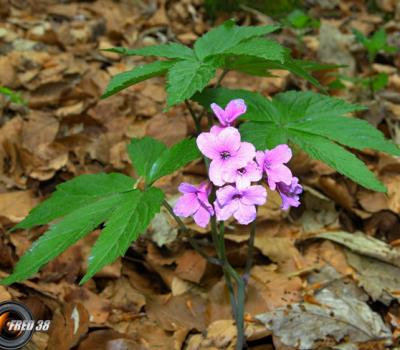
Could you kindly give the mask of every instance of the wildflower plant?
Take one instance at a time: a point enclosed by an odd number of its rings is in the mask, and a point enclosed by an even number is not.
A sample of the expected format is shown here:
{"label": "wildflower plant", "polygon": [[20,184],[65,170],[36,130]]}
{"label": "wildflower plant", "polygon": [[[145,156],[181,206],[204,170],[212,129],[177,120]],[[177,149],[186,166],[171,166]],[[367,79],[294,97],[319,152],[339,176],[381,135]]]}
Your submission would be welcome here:
{"label": "wildflower plant", "polygon": [[[348,80],[365,87],[369,88],[371,97],[374,97],[374,93],[386,87],[389,81],[389,76],[385,73],[374,74],[372,66],[376,58],[379,53],[393,54],[397,52],[397,48],[388,44],[387,34],[384,28],[381,28],[374,32],[369,38],[357,29],[353,29],[354,36],[357,42],[360,43],[367,52],[369,67],[369,72],[367,78],[362,78],[358,77],[354,78],[347,78]],[[346,78],[342,80],[346,80]]]}
{"label": "wildflower plant", "polygon": [[[130,86],[155,76],[167,75],[167,107],[183,102],[188,109],[196,127],[196,137],[183,140],[168,148],[162,143],[150,137],[132,139],[127,150],[138,177],[134,178],[118,173],[82,175],[59,185],[50,197],[32,210],[14,229],[29,229],[36,226],[49,224],[49,230],[38,239],[18,262],[12,274],[2,280],[1,284],[10,284],[34,276],[40,268],[102,224],[102,231],[91,251],[87,271],[80,283],[86,282],[105,266],[124,255],[129,247],[145,230],[163,205],[175,219],[186,239],[208,261],[221,267],[228,289],[237,331],[237,349],[242,349],[245,343],[244,332],[244,306],[246,286],[250,271],[256,226],[257,208],[267,202],[267,188],[281,194],[283,211],[300,205],[302,186],[298,178],[292,174],[288,164],[292,156],[291,144],[303,150],[313,158],[322,161],[367,189],[385,192],[386,188],[357,156],[346,148],[358,150],[368,148],[400,156],[400,150],[395,144],[385,139],[382,133],[366,122],[347,115],[365,108],[321,94],[309,91],[289,91],[267,98],[255,92],[222,88],[221,83],[228,72],[234,70],[257,76],[268,76],[273,69],[285,69],[307,80],[317,88],[323,89],[310,73],[313,68],[321,69],[321,65],[292,59],[289,51],[276,42],[265,38],[266,34],[278,30],[279,26],[239,27],[232,21],[228,21],[204,35],[195,42],[193,49],[178,43],[163,44],[136,49],[114,48],[109,50],[124,55],[158,56],[164,59],[142,65],[113,77],[102,97],[108,97]],[[162,190],[157,187],[157,180],[182,168],[189,163],[203,157],[208,176],[199,184],[182,183],[178,189],[182,195],[172,209]],[[225,221],[233,219],[239,225],[249,225],[249,251],[246,265],[240,273],[230,265],[225,253],[224,236]],[[181,218],[193,218],[197,225],[210,228],[216,256],[209,256],[201,248]],[[206,87],[220,69],[219,78],[212,88]],[[196,113],[193,107],[194,101],[204,107],[203,113]],[[208,130],[203,130],[204,118],[208,118]]]}

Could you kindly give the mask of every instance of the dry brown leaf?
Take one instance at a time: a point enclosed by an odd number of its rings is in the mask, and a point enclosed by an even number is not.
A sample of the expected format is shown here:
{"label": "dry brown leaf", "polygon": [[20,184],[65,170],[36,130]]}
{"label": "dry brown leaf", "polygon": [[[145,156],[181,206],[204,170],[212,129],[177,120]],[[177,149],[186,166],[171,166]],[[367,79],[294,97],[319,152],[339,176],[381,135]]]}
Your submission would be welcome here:
{"label": "dry brown leaf", "polygon": [[107,300],[83,287],[73,287],[65,297],[65,300],[69,303],[80,303],[84,304],[85,308],[88,312],[90,316],[91,321],[97,324],[104,324],[107,320],[111,311],[111,303]]}
{"label": "dry brown leaf", "polygon": [[128,278],[123,277],[115,281],[112,281],[100,294],[100,296],[107,300],[111,302],[113,310],[118,309],[122,310],[125,312],[131,312],[138,313],[146,303],[146,299],[144,295],[139,292],[130,284]]}
{"label": "dry brown leaf", "polygon": [[186,137],[187,133],[187,127],[186,122],[183,116],[174,114],[169,116],[167,112],[167,114],[160,114],[154,117],[148,122],[147,126],[146,135],[150,136],[164,143],[168,146],[170,146],[176,143]]}
{"label": "dry brown leaf", "polygon": [[17,223],[26,217],[31,209],[38,204],[38,200],[33,195],[32,190],[27,190],[25,191],[15,191],[3,193],[0,193],[0,217],[6,218],[13,223]]}
{"label": "dry brown leaf", "polygon": [[177,276],[185,280],[196,283],[200,282],[205,272],[207,265],[207,261],[196,252],[193,250],[187,250],[176,260],[177,266],[175,272]]}
{"label": "dry brown leaf", "polygon": [[11,294],[8,292],[6,287],[4,286],[0,286],[0,302],[4,301],[11,300]]}
{"label": "dry brown leaf", "polygon": [[61,309],[58,309],[53,317],[51,327],[49,331],[49,338],[48,343],[49,349],[53,349],[68,350],[76,345],[85,334],[87,333],[89,324],[89,314],[83,305],[79,303],[78,304],[68,303]]}

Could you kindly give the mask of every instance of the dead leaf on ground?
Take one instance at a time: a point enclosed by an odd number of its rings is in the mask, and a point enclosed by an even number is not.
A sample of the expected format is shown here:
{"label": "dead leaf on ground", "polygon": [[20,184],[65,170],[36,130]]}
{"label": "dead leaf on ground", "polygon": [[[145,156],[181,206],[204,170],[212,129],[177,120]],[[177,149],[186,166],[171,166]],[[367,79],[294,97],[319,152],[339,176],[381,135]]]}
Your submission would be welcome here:
{"label": "dead leaf on ground", "polygon": [[346,338],[354,342],[364,342],[374,340],[382,340],[390,343],[391,339],[391,334],[390,330],[383,322],[379,315],[371,310],[367,304],[351,296],[344,294],[339,296],[326,287],[315,296],[316,304],[304,303],[298,303],[289,305],[286,307],[276,309],[271,312],[256,316],[258,320],[265,324],[265,326],[273,331],[274,335],[278,336],[284,344],[301,349],[313,349],[317,347],[317,341],[326,340],[330,337],[334,338],[336,342],[340,342]]}
{"label": "dead leaf on ground", "polygon": [[67,350],[75,346],[86,333],[87,333],[88,329],[90,315],[82,304],[76,304],[70,303],[65,305],[62,309],[58,309],[53,317],[50,330],[49,331],[49,340],[48,345],[49,349],[53,349]]}
{"label": "dead leaf on ground", "polygon": [[13,223],[17,223],[24,219],[28,214],[30,210],[38,204],[38,200],[34,196],[32,190],[27,190],[25,191],[13,191],[4,193],[0,193],[0,216],[7,219]]}
{"label": "dead leaf on ground", "polygon": [[373,258],[352,253],[350,250],[346,250],[346,254],[349,264],[356,269],[357,273],[356,277],[360,286],[369,294],[374,301],[378,300],[387,305],[388,305],[394,300],[400,300],[400,268],[394,266]]}
{"label": "dead leaf on ground", "polygon": [[400,249],[387,244],[380,240],[366,235],[361,232],[355,233],[354,234],[342,231],[338,231],[334,232],[325,232],[314,237],[316,237],[330,240],[345,246],[354,252],[374,258],[391,264],[400,267]]}

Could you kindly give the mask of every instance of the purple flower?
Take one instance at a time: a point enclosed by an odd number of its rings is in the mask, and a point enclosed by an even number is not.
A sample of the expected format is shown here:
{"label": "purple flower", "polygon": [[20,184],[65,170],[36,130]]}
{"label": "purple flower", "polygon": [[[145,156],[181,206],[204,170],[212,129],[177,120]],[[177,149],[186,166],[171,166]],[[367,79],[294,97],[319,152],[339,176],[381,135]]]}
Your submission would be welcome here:
{"label": "purple flower", "polygon": [[302,192],[303,190],[302,186],[298,183],[299,181],[298,177],[293,177],[290,185],[286,185],[286,184],[282,182],[275,184],[277,185],[277,189],[281,196],[282,200],[282,204],[281,208],[284,210],[288,210],[290,206],[297,207],[300,205],[299,196]]}
{"label": "purple flower", "polygon": [[222,127],[227,127],[232,126],[234,122],[238,117],[246,112],[247,107],[243,99],[234,99],[229,102],[224,110],[218,105],[214,103],[211,104],[211,108],[218,119]]}
{"label": "purple flower", "polygon": [[262,170],[255,161],[250,161],[245,167],[228,169],[222,176],[223,180],[228,183],[236,183],[236,187],[239,189],[244,189],[250,186],[251,182],[259,181],[262,177]]}
{"label": "purple flower", "polygon": [[218,186],[222,186],[225,182],[222,177],[224,173],[233,168],[238,169],[247,165],[247,163],[255,157],[255,148],[252,144],[245,142],[241,142],[240,134],[238,130],[232,127],[226,127],[219,134],[207,133],[201,133],[197,139],[197,145],[203,155],[212,160],[209,170],[209,176],[211,181]]}
{"label": "purple flower", "polygon": [[187,183],[181,183],[178,189],[183,195],[177,202],[174,208],[174,213],[179,216],[186,217],[193,216],[194,220],[196,224],[202,227],[207,226],[211,215],[214,215],[214,210],[212,206],[209,202],[208,197],[211,191],[211,185],[207,182],[203,182],[197,187]]}
{"label": "purple flower", "polygon": [[290,170],[284,163],[286,163],[292,158],[292,153],[288,145],[284,144],[281,144],[270,150],[266,150],[265,152],[259,151],[257,152],[256,157],[257,162],[262,168],[265,172],[267,176],[267,181],[269,186],[272,190],[276,190],[276,183],[281,182],[287,185],[290,185],[292,180],[292,174]]}
{"label": "purple flower", "polygon": [[256,205],[261,205],[265,203],[267,195],[266,189],[260,185],[251,186],[245,189],[240,190],[230,185],[224,187],[217,190],[216,195],[217,199],[215,203],[214,202],[217,219],[221,221],[226,220],[232,215],[241,224],[248,224],[256,219]]}

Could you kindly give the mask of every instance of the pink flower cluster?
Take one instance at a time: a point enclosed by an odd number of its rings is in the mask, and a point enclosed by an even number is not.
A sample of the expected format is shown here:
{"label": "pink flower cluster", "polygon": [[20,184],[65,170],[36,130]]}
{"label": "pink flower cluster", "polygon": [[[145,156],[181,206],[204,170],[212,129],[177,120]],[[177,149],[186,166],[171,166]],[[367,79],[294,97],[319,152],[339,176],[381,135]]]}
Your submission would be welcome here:
{"label": "pink flower cluster", "polygon": [[[292,153],[288,145],[282,144],[270,150],[257,151],[251,143],[241,141],[241,136],[238,130],[233,126],[236,119],[241,115],[245,113],[247,108],[245,103],[241,98],[229,102],[225,109],[214,103],[210,106],[221,124],[214,126],[209,131],[201,133],[197,139],[197,145],[203,155],[210,159],[209,178],[212,183],[204,182],[197,187],[186,183],[180,185],[179,190],[183,195],[177,202],[174,208],[174,213],[179,216],[186,217],[192,216],[199,226],[204,227],[209,223],[211,216],[215,215],[218,221],[226,220],[232,216],[241,224],[248,224],[256,219],[256,206],[265,204],[267,197],[267,192],[264,186],[252,183],[260,181],[265,174],[268,186],[272,190],[276,190],[280,193],[282,200],[282,209],[286,210],[291,206],[297,207],[300,203],[299,196],[302,191],[302,187],[298,182],[298,178],[293,176],[289,168],[285,164],[292,158]],[[216,198],[212,206],[209,201],[212,185],[216,186]]]}

